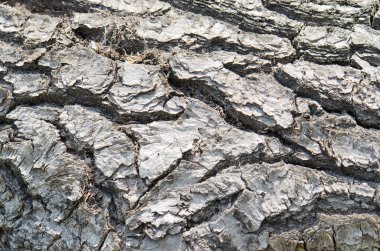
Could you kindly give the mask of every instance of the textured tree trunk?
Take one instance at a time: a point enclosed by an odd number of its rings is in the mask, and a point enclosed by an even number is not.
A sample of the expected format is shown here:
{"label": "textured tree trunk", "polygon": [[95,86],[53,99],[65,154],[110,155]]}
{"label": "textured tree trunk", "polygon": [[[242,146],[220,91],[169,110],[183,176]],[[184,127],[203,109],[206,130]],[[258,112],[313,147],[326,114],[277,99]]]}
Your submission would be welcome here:
{"label": "textured tree trunk", "polygon": [[0,2],[0,251],[21,250],[154,250],[170,251],[241,250],[293,251],[308,250],[380,250],[380,37],[380,16],[378,0],[95,0],[31,1],[9,0]]}

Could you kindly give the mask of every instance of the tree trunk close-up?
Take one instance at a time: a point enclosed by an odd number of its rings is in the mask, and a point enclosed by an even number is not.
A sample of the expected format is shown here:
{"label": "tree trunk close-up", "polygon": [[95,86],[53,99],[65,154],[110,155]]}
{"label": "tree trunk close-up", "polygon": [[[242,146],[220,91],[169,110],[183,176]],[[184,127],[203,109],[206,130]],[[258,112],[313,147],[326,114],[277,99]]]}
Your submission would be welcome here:
{"label": "tree trunk close-up", "polygon": [[332,251],[380,250],[380,17],[380,0],[0,0],[0,251],[70,250],[101,251]]}

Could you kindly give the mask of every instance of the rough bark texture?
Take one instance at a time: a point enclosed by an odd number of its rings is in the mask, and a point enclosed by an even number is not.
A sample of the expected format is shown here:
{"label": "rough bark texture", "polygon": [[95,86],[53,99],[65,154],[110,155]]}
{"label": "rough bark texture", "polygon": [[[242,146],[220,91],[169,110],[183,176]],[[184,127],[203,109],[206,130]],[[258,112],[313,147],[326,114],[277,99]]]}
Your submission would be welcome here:
{"label": "rough bark texture", "polygon": [[378,0],[137,0],[36,0],[30,1],[2,0],[0,7],[0,250],[114,250],[200,250],[264,250],[268,251],[335,250],[380,250],[380,15]]}

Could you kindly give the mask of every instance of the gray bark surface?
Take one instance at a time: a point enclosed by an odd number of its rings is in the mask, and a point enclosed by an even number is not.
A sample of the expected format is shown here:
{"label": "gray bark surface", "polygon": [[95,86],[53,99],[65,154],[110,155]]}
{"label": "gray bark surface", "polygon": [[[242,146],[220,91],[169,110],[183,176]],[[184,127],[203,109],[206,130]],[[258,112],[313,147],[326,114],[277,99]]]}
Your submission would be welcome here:
{"label": "gray bark surface", "polygon": [[380,15],[378,0],[161,0],[109,0],[17,1],[0,1],[0,251],[22,250],[97,250],[101,251],[148,250],[198,251],[261,250],[269,251],[346,250],[380,250]]}

